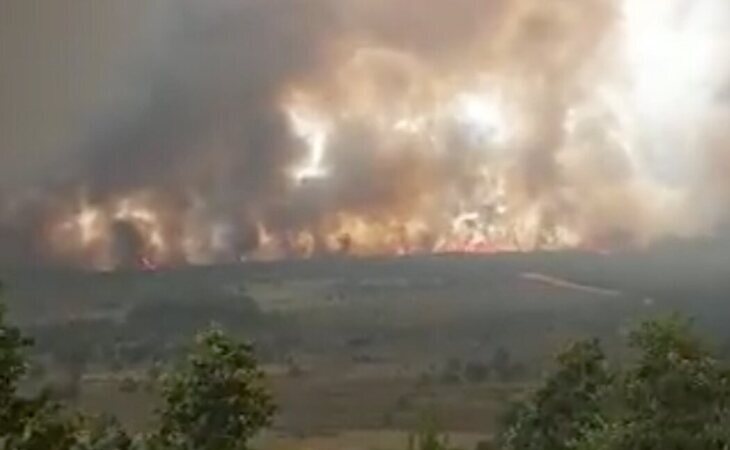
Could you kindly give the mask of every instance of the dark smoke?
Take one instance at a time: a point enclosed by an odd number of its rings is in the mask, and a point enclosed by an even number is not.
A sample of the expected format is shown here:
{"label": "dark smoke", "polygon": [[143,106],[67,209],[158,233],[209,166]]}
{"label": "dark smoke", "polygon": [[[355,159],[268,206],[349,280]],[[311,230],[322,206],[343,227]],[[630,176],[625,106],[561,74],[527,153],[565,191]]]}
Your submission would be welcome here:
{"label": "dark smoke", "polygon": [[[137,88],[149,91],[148,99],[139,109],[94,132],[94,138],[83,152],[88,163],[75,182],[90,182],[93,194],[102,195],[152,187],[173,188],[206,188],[224,204],[242,194],[250,201],[277,187],[282,181],[281,168],[292,158],[288,132],[276,98],[281,88],[321,64],[321,42],[325,40],[332,17],[321,1],[303,3],[286,0],[258,1],[235,2],[235,8],[222,1],[188,4],[184,20],[176,28],[173,43],[162,59],[151,63],[150,77]],[[179,186],[182,179],[187,185]]]}
{"label": "dark smoke", "polygon": [[[641,183],[623,148],[607,141],[610,117],[586,132],[586,150],[578,149],[564,127],[575,106],[591,96],[602,68],[594,63],[610,53],[605,42],[620,19],[619,0],[306,0],[132,0],[122,3],[105,0],[39,0],[34,3],[57,3],[45,19],[56,26],[46,24],[15,0],[0,8],[0,40],[4,24],[19,57],[9,58],[7,80],[0,72],[0,94],[12,99],[0,111],[0,132],[23,135],[0,144],[0,264],[80,263],[90,255],[54,254],[48,240],[64,241],[51,226],[89,206],[107,215],[89,226],[106,228],[108,236],[87,235],[96,256],[116,266],[136,266],[151,249],[149,230],[120,206],[131,197],[154,210],[157,229],[169,240],[164,259],[183,264],[188,247],[205,250],[206,259],[232,259],[255,250],[265,238],[258,227],[264,221],[271,232],[294,237],[299,230],[313,231],[314,249],[327,248],[324,235],[338,227],[331,220],[338,212],[388,224],[395,237],[406,235],[392,219],[420,218],[437,228],[421,234],[430,244],[464,203],[478,203],[481,217],[500,219],[494,187],[484,188],[482,168],[489,157],[505,165],[516,215],[537,211],[536,226],[554,229],[565,222],[595,241],[614,247],[649,239],[658,226],[650,192]],[[404,107],[427,109],[457,91],[466,77],[483,73],[498,73],[506,94],[518,106],[521,137],[502,161],[495,148],[442,124],[437,132],[449,138],[436,145],[425,133],[396,137],[371,117],[341,114],[354,106],[398,117]],[[312,103],[338,120],[327,137],[327,179],[292,180],[291,169],[307,155],[306,143],[294,133],[282,104],[304,90]],[[49,76],[30,70],[60,60],[64,63],[59,83],[33,93],[38,113],[20,117],[22,98],[9,88]],[[712,173],[714,196],[705,209],[727,202],[726,150],[709,153],[718,173]],[[356,239],[344,233],[329,244],[342,252],[357,246]],[[32,48],[38,42],[62,42],[63,50]],[[69,109],[77,96],[79,105],[73,119],[60,120]],[[38,36],[35,41],[22,34],[23,19]],[[284,254],[300,244],[293,238],[285,242]],[[467,219],[465,228],[479,230],[479,220]],[[93,29],[97,35],[85,35],[75,30]],[[98,256],[106,245],[112,255]]]}
{"label": "dark smoke", "polygon": [[112,225],[112,235],[113,263],[115,267],[131,269],[140,268],[143,263],[146,253],[144,237],[132,222],[118,221]]}

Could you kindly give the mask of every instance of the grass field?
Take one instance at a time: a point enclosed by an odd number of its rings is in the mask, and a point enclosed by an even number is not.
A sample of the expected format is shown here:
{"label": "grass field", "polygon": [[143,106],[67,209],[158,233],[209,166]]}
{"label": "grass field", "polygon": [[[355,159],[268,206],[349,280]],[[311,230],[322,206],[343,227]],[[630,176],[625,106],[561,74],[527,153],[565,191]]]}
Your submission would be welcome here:
{"label": "grass field", "polygon": [[[385,429],[375,430],[351,430],[333,433],[328,435],[301,437],[283,436],[264,436],[256,446],[270,450],[408,450],[408,438],[410,431],[402,431]],[[466,449],[473,449],[480,441],[489,440],[490,436],[471,433],[450,433],[448,437],[449,443],[456,447]]]}
{"label": "grass field", "polygon": [[266,449],[404,450],[408,432],[417,427],[424,414],[437,415],[440,424],[464,450],[495,433],[500,414],[549,368],[552,355],[568,340],[588,336],[600,336],[613,358],[620,358],[623,350],[617,342],[633,322],[668,311],[681,310],[698,318],[704,331],[722,344],[729,341],[727,309],[716,308],[729,292],[728,277],[717,270],[716,253],[687,253],[688,266],[677,266],[676,260],[647,255],[606,256],[573,254],[486,257],[454,256],[373,260],[318,261],[183,269],[162,272],[105,274],[5,272],[11,317],[37,339],[36,358],[44,368],[37,382],[52,381],[61,374],[81,373],[79,395],[68,399],[85,411],[115,413],[130,428],[145,429],[157,398],[146,382],[149,367],[172,363],[196,330],[218,321],[233,335],[253,341],[280,407],[274,428],[259,444]]}

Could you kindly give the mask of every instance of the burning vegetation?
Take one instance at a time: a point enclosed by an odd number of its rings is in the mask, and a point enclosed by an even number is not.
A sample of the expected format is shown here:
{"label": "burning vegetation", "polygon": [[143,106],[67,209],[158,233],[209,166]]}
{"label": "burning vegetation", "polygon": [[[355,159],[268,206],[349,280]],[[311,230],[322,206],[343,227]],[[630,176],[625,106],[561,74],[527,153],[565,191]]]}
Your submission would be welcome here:
{"label": "burning vegetation", "polygon": [[165,51],[136,52],[123,79],[124,101],[59,147],[51,161],[32,165],[26,181],[0,184],[0,254],[11,263],[67,264],[102,269],[347,254],[359,256],[443,252],[495,252],[582,248],[598,250],[643,246],[663,237],[711,234],[726,221],[728,192],[722,162],[727,160],[727,88],[730,9],[724,0],[590,0],[581,2],[532,0],[374,1],[219,0],[165,4],[149,15],[153,31],[141,35]]}

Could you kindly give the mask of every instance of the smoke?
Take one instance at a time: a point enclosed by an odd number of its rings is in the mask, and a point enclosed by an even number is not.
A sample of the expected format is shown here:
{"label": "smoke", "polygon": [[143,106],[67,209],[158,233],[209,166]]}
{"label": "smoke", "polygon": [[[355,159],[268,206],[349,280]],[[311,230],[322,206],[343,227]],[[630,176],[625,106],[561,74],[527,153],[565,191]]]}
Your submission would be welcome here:
{"label": "smoke", "polygon": [[[726,122],[730,108],[725,98],[730,72],[722,57],[727,53],[729,9],[722,0],[589,0],[584,2],[528,0],[339,0],[232,0],[192,1],[160,0],[130,4],[128,12],[105,15],[86,3],[68,12],[69,23],[122,16],[135,36],[119,33],[105,39],[115,58],[92,59],[84,46],[71,47],[76,57],[97,62],[68,69],[85,80],[102,67],[108,72],[83,96],[83,110],[51,146],[42,138],[20,159],[18,146],[32,141],[30,132],[1,146],[0,157],[6,161],[0,193],[0,260],[13,264],[71,264],[101,268],[213,262],[249,258],[297,257],[342,252],[359,255],[441,251],[507,251],[579,247],[610,249],[647,244],[667,236],[694,236],[709,233],[725,222],[728,207]],[[22,126],[43,135],[48,121],[27,117]],[[93,41],[98,36],[74,36],[75,42]],[[16,98],[8,106],[16,109],[24,101]],[[19,81],[9,78],[2,83],[9,88]]]}

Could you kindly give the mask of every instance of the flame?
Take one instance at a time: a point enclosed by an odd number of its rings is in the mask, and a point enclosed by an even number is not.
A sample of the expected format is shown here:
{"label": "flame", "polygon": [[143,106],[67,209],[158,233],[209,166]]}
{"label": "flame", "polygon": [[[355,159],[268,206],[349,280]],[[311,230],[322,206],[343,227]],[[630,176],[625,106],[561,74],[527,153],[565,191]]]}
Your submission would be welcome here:
{"label": "flame", "polygon": [[[687,209],[693,158],[701,145],[694,130],[705,120],[719,52],[711,26],[715,2],[708,1],[684,15],[673,0],[616,0],[622,14],[609,34],[614,38],[609,44],[592,34],[579,6],[555,6],[557,20],[568,38],[553,32],[543,16],[546,1],[518,1],[516,17],[502,24],[496,39],[483,39],[447,68],[426,64],[413,53],[366,40],[343,43],[326,81],[296,80],[278,92],[279,108],[297,145],[284,170],[288,177],[274,201],[220,214],[193,185],[172,202],[152,189],[116,195],[93,204],[82,191],[49,230],[49,243],[58,254],[78,256],[91,267],[109,269],[119,265],[114,226],[125,225],[139,268],[152,269],[168,264],[309,257],[336,254],[359,256],[460,252],[484,253],[585,248],[602,251],[619,245],[614,240],[642,246],[665,234],[695,234],[699,226],[680,212]],[[525,23],[551,36],[534,40]],[[483,57],[491,62],[482,66],[476,60]]]}
{"label": "flame", "polygon": [[291,127],[293,134],[303,141],[306,147],[307,153],[301,164],[292,169],[292,176],[299,185],[304,181],[326,177],[328,174],[328,169],[323,166],[329,132],[327,123],[326,123],[311,112],[303,109],[297,106],[291,106],[286,111]]}

